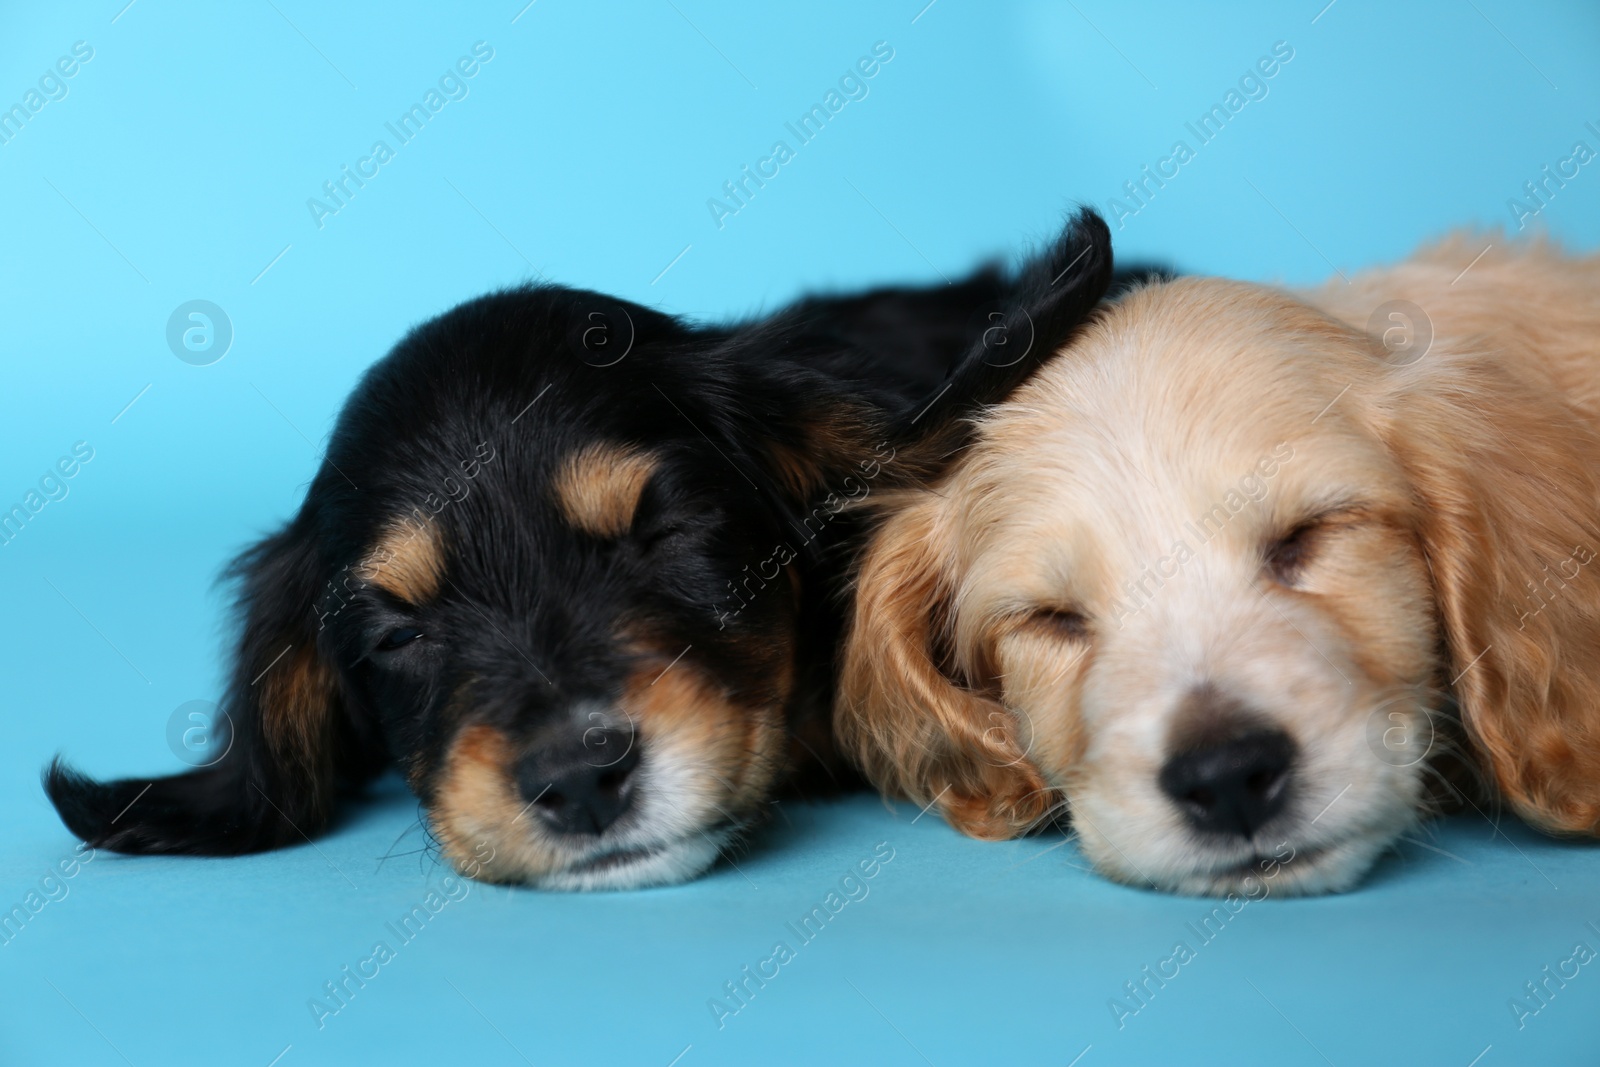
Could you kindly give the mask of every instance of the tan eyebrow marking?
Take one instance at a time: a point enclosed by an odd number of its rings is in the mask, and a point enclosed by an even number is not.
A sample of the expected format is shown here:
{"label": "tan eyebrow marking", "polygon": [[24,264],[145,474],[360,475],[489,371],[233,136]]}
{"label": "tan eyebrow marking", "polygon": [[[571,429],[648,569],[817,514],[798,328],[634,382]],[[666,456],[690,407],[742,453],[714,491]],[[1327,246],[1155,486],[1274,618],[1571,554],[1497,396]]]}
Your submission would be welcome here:
{"label": "tan eyebrow marking", "polygon": [[406,518],[392,524],[359,564],[358,576],[408,603],[416,605],[431,599],[438,591],[443,579],[444,565],[444,545],[439,529],[432,521],[423,522],[413,518]]}
{"label": "tan eyebrow marking", "polygon": [[618,537],[631,525],[643,488],[659,464],[657,457],[626,446],[602,443],[588,446],[567,457],[557,474],[554,484],[556,501],[567,518],[577,528],[599,537]]}

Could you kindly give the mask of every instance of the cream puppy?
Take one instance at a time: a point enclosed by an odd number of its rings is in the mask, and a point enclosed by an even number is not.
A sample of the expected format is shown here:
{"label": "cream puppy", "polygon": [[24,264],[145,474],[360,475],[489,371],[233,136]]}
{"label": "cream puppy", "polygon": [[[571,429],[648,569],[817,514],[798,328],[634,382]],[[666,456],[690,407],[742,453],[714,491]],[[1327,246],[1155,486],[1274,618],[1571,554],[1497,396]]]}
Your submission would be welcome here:
{"label": "cream puppy", "polygon": [[1111,878],[1190,894],[1253,893],[1268,874],[1276,891],[1311,893],[1348,889],[1424,810],[1438,755],[1460,738],[1498,798],[1545,831],[1593,835],[1600,823],[1600,576],[1591,565],[1600,548],[1600,261],[1490,236],[1452,238],[1400,265],[1300,293],[1213,279],[1184,279],[1138,289],[1108,308],[1026,385],[982,420],[974,446],[939,484],[892,498],[862,565],[836,720],[845,743],[880,788],[938,807],[959,830],[987,839],[1016,836],[1068,808],[1085,853]]}

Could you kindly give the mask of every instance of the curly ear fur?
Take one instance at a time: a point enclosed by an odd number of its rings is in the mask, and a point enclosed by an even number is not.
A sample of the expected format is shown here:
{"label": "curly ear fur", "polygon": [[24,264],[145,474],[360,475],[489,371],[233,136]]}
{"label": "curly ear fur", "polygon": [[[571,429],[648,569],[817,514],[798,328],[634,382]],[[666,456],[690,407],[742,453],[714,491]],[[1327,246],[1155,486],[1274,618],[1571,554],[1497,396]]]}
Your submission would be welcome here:
{"label": "curly ear fur", "polygon": [[1396,271],[1402,290],[1451,335],[1415,365],[1389,370],[1385,435],[1421,501],[1419,538],[1429,564],[1449,654],[1448,682],[1453,680],[1468,736],[1504,798],[1519,815],[1550,833],[1600,834],[1600,567],[1600,426],[1593,406],[1600,380],[1600,258],[1570,259],[1543,245],[1503,250],[1481,262],[1461,286],[1461,270],[1483,242],[1457,240],[1421,254],[1416,267]]}
{"label": "curly ear fur", "polygon": [[[938,496],[913,490],[908,497],[883,499],[877,509],[889,517],[867,547],[857,577],[852,618],[844,645],[835,722],[841,743],[876,785],[927,806],[936,803],[950,824],[972,837],[1006,839],[1031,830],[1053,810],[1057,798],[1015,739],[1016,724],[1002,705],[941,668],[949,615],[948,534],[940,530]],[[900,449],[900,475],[912,484],[932,480],[973,436],[972,414],[1005,398],[1068,343],[1103,297],[1114,276],[1109,229],[1091,209],[1080,209],[1053,243],[1023,266],[1009,286],[1000,334],[1012,347],[998,347],[988,335],[973,340],[933,399],[902,416],[890,437]]]}
{"label": "curly ear fur", "polygon": [[896,511],[883,525],[865,554],[860,571],[849,638],[845,646],[835,721],[841,743],[878,787],[924,805],[937,804],[944,817],[961,832],[983,839],[1007,839],[1028,831],[1050,813],[1055,797],[1017,742],[1011,717],[998,702],[961,684],[940,669],[940,650],[948,618],[948,547],[939,520],[940,499],[930,493],[916,493],[912,503]]}
{"label": "curly ear fur", "polygon": [[1549,832],[1593,833],[1600,829],[1600,575],[1592,566],[1600,552],[1600,437],[1586,421],[1492,363],[1466,363],[1453,368],[1444,394],[1402,400],[1391,447],[1408,471],[1422,504],[1419,534],[1432,574],[1454,682],[1468,736],[1516,813]]}
{"label": "curly ear fur", "polygon": [[324,829],[333,815],[336,786],[369,779],[384,763],[381,743],[345,712],[338,676],[318,643],[316,600],[325,577],[307,522],[304,514],[293,525],[242,554],[229,573],[240,581],[239,611],[244,621],[224,709],[232,732],[225,755],[214,765],[173,776],[97,782],[56,759],[45,772],[45,788],[67,827],[93,846],[122,852],[228,855],[258,851],[300,842]]}

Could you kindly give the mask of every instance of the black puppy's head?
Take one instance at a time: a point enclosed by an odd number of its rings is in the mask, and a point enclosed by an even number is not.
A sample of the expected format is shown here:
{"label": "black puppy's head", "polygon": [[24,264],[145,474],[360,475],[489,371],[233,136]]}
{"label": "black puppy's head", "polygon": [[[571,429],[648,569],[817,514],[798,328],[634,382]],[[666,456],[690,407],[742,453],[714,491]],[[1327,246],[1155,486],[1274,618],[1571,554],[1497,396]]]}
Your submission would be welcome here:
{"label": "black puppy's head", "polygon": [[[56,764],[46,782],[68,826],[96,845],[124,851],[231,854],[297,843],[326,827],[342,794],[394,762],[419,798],[445,855],[467,875],[558,888],[628,887],[683,880],[708,868],[729,840],[763,813],[777,781],[794,768],[808,673],[832,648],[816,648],[817,603],[838,553],[826,550],[833,519],[850,501],[923,470],[950,446],[958,415],[1003,393],[1026,373],[1025,361],[997,361],[981,337],[963,349],[940,330],[999,299],[1008,324],[1047,351],[1093,307],[1110,277],[1109,240],[1099,219],[1085,213],[1052,250],[1003,288],[992,275],[934,294],[884,296],[907,313],[863,319],[853,301],[813,301],[747,327],[704,329],[598,294],[548,287],[508,291],[465,304],[415,330],[368,373],[342,412],[323,463],[296,518],[236,561],[243,626],[226,708],[235,736],[221,763],[177,777],[96,783]],[[886,320],[948,347],[949,380],[930,403],[914,381],[862,345]]]}

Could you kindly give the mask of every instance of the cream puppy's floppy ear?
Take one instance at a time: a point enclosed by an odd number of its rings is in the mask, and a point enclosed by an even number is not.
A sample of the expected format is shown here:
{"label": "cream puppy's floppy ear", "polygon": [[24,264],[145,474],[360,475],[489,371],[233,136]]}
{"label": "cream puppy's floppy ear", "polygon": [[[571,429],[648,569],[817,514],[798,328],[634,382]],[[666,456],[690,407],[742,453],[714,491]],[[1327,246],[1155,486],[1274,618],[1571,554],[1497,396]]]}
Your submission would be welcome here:
{"label": "cream puppy's floppy ear", "polygon": [[1449,651],[1449,669],[1469,737],[1515,812],[1546,831],[1593,834],[1600,830],[1600,565],[1600,435],[1545,383],[1521,378],[1499,360],[1458,356],[1397,371],[1396,391],[1386,398],[1388,444],[1410,476],[1420,501],[1418,535],[1430,568]]}
{"label": "cream puppy's floppy ear", "polygon": [[1026,756],[1010,716],[998,702],[970,687],[969,680],[949,675],[943,652],[949,616],[950,564],[953,547],[940,522],[941,498],[919,491],[887,520],[869,547],[861,566],[851,633],[846,645],[835,721],[842,744],[879,788],[903,795],[921,805],[936,804],[954,828],[977,838],[1005,839],[1027,831],[1048,814],[1056,798]]}
{"label": "cream puppy's floppy ear", "polygon": [[[889,516],[869,545],[858,573],[851,631],[846,639],[835,718],[841,744],[878,787],[928,805],[937,802],[947,820],[963,833],[982,838],[1009,838],[1030,829],[1049,813],[1056,798],[1017,742],[1015,721],[999,702],[977,691],[944,654],[953,551],[952,535],[939,523],[941,497],[912,489],[880,502],[879,512]],[[1001,328],[988,330],[958,363],[944,387],[895,431],[900,467],[916,482],[932,482],[973,436],[973,413],[1004,399],[1042,364],[1060,353],[1089,318],[1111,282],[1113,263],[1109,229],[1093,211],[1083,208],[1071,217],[1056,240],[1022,266],[1011,288]],[[1019,342],[991,346],[992,334]]]}

